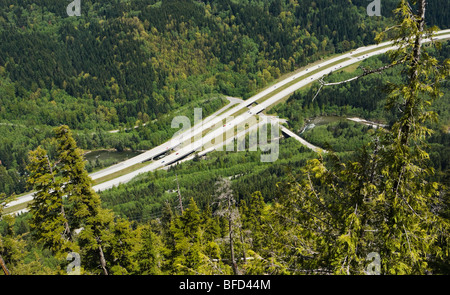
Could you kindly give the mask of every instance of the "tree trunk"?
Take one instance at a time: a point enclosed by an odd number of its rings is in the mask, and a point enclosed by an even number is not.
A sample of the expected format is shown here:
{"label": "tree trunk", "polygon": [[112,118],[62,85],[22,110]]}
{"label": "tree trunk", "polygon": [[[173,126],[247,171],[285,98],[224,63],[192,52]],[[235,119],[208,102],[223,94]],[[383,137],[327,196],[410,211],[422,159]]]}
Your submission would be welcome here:
{"label": "tree trunk", "polygon": [[426,7],[427,1],[425,0],[420,0],[419,3],[418,12],[419,18],[417,21],[418,33],[416,37],[414,47],[414,51],[412,65],[413,72],[412,73],[411,80],[413,80],[417,79],[418,75],[417,65],[418,65],[420,58],[421,50],[425,20]]}
{"label": "tree trunk", "polygon": [[238,271],[237,266],[235,259],[234,252],[234,245],[233,238],[232,223],[231,216],[230,214],[229,223],[229,234],[230,244],[231,260],[232,264],[233,272],[235,275],[238,275]]}
{"label": "tree trunk", "polygon": [[243,260],[245,265],[247,262],[246,251],[245,247],[244,240],[242,233],[242,228],[240,228],[240,237],[243,249]]}
{"label": "tree trunk", "polygon": [[[418,72],[418,68],[420,59],[423,37],[424,28],[425,22],[426,6],[427,2],[426,0],[420,0],[418,6],[418,13],[417,26],[418,32],[415,37],[415,41],[413,51],[413,57],[411,63],[411,71],[409,79],[410,79],[411,91],[414,92],[416,87],[412,87],[416,82],[419,76]],[[401,144],[406,145],[408,140],[411,126],[409,121],[401,127]],[[412,93],[411,98],[405,102],[405,107],[404,112],[409,116],[413,116],[414,103],[413,98],[416,96]]]}
{"label": "tree trunk", "polygon": [[8,269],[1,255],[0,256],[0,263],[5,274],[5,275],[9,275],[11,274]]}
{"label": "tree trunk", "polygon": [[236,275],[240,274],[238,272],[237,265],[235,260],[234,251],[233,231],[232,225],[233,219],[232,215],[231,200],[229,196],[228,198],[228,209],[229,219],[228,217],[229,225],[229,232],[230,246],[231,260],[233,271],[234,274]]}
{"label": "tree trunk", "polygon": [[96,241],[97,239],[99,253],[100,259],[100,263],[103,270],[104,275],[108,275],[108,272],[106,268],[106,262],[102,248],[100,241],[100,240],[97,236]]}
{"label": "tree trunk", "polygon": [[[64,225],[65,228],[64,233],[69,241],[72,241],[72,237],[70,227],[68,223],[67,217],[66,217],[63,203],[63,199],[61,196],[61,214],[65,220]],[[53,174],[53,169],[50,162],[48,155],[47,157],[47,161],[49,170],[51,175],[52,175],[52,180],[54,184],[56,182],[55,178]]]}
{"label": "tree trunk", "polygon": [[179,205],[181,213],[182,216],[183,213],[183,209],[182,198],[181,196],[179,184],[177,175],[176,173],[177,189],[178,191]]}

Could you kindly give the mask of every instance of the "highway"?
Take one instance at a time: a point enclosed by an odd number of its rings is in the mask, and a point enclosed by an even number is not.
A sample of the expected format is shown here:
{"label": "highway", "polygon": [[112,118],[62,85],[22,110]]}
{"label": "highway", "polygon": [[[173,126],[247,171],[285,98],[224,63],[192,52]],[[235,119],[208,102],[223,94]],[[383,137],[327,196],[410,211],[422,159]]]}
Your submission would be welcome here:
{"label": "highway", "polygon": [[314,151],[319,153],[320,152],[327,153],[327,151],[315,146],[308,142],[304,139],[299,136],[295,133],[283,126],[281,126],[281,128],[282,132],[298,141],[303,145]]}
{"label": "highway", "polygon": [[[162,158],[152,162],[146,166],[127,174],[99,184],[92,187],[95,191],[99,192],[129,181],[140,174],[152,171],[180,161],[197,151],[202,151],[205,144],[210,143],[220,135],[233,133],[235,127],[244,123],[268,107],[277,103],[286,96],[334,71],[336,71],[375,55],[384,53],[396,48],[392,46],[384,47],[393,43],[391,42],[379,43],[381,44],[362,47],[316,64],[301,71],[263,90],[245,101],[234,101],[235,105],[220,114],[216,115],[218,112],[204,119],[163,144],[132,158],[91,174],[92,179],[99,179],[140,163],[154,159],[165,154]],[[28,193],[9,203],[7,207],[13,206],[33,200],[33,193]],[[272,93],[272,95],[262,102],[255,105],[250,110],[232,118],[231,116]],[[436,32],[441,36],[433,36],[434,40],[450,39],[450,29]],[[182,144],[191,138],[195,138],[191,144]],[[222,125],[225,119],[227,124]],[[423,40],[428,43],[431,40]],[[283,87],[282,91],[277,91]],[[210,131],[204,134],[206,130]]]}

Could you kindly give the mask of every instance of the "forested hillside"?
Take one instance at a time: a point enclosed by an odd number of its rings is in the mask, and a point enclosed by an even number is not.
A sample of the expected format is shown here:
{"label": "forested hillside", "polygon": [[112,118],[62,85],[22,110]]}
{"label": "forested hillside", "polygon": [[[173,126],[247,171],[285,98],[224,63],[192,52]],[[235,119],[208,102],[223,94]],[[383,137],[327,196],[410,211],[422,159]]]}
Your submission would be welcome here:
{"label": "forested hillside", "polygon": [[[83,1],[81,17],[67,17],[65,1],[49,0],[37,2],[1,0],[0,5],[0,111],[0,129],[3,135],[0,144],[1,175],[5,180],[0,189],[7,194],[24,192],[24,170],[26,163],[26,151],[36,147],[51,131],[51,127],[65,124],[74,129],[81,147],[85,149],[118,148],[147,149],[169,139],[173,133],[167,125],[171,118],[163,116],[185,107],[184,112],[190,113],[196,104],[202,103],[204,115],[218,109],[224,103],[213,98],[228,95],[246,98],[285,73],[324,56],[372,43],[376,32],[381,30],[391,21],[386,18],[370,18],[366,16],[365,3],[326,0],[294,2],[290,1],[202,1],[180,0],[152,1]],[[140,122],[148,124],[145,130],[112,135],[105,132],[120,127],[130,127]],[[39,134],[31,132],[25,128],[38,128]],[[22,143],[12,138],[15,133]]]}
{"label": "forested hillside", "polygon": [[[308,5],[281,5],[281,0],[268,6],[262,5],[265,1],[237,4],[233,2],[217,1],[203,5],[193,1],[116,1],[109,4],[83,2],[83,15],[78,18],[64,17],[65,5],[59,1],[44,1],[50,3],[34,4],[28,1],[14,1],[14,3],[2,3],[1,61],[3,75],[11,80],[15,99],[29,101],[28,94],[36,102],[46,99],[58,103],[57,94],[51,91],[59,90],[70,96],[84,99],[76,106],[93,104],[96,110],[105,114],[102,120],[114,125],[137,119],[139,112],[145,113],[151,118],[213,91],[229,95],[245,97],[280,75],[327,53],[339,52],[373,42],[374,31],[380,30],[378,23],[364,16],[363,8],[347,4],[334,4],[328,8],[336,10],[326,18],[306,14]],[[86,128],[88,109],[80,109],[67,113],[64,120],[73,128]],[[51,125],[59,124],[63,118],[50,118],[37,114],[29,123]],[[26,108],[20,108],[15,112],[6,107],[1,116],[10,119],[30,115]],[[311,23],[311,19],[320,19],[329,23]],[[344,13],[348,23],[338,21]],[[186,83],[187,78],[201,83]],[[358,27],[355,23],[365,24]]]}
{"label": "forested hillside", "polygon": [[[67,274],[67,252],[81,255],[80,274],[154,274],[260,274],[366,274],[367,256],[376,253],[381,256],[379,274],[449,274],[449,250],[450,120],[449,99],[450,45],[446,42],[424,46],[421,37],[426,27],[448,28],[448,2],[429,1],[425,20],[420,14],[426,1],[382,0],[382,17],[368,17],[366,12],[367,0],[146,0],[82,1],[81,17],[67,17],[67,1],[0,0],[0,261],[4,274]],[[328,82],[338,82],[387,65],[386,69],[349,83],[323,88],[317,82],[306,86],[265,111],[288,120],[285,126],[328,152],[316,154],[292,138],[280,138],[278,161],[271,163],[260,162],[262,151],[214,152],[171,167],[139,175],[133,181],[96,194],[88,172],[103,166],[98,162],[85,162],[85,152],[108,149],[119,152],[148,150],[170,139],[177,130],[170,127],[173,116],[184,115],[193,120],[193,108],[202,107],[204,118],[228,104],[226,96],[247,99],[286,75],[308,64],[375,42],[377,35],[383,40],[398,39],[406,46],[391,54],[373,57],[323,77]],[[37,192],[28,212],[15,217],[3,213],[4,200],[32,189]],[[348,120],[352,117],[364,118],[386,128],[377,128]],[[324,118],[325,124],[312,124]]]}
{"label": "forested hillside", "polygon": [[[24,192],[24,169],[27,161],[24,152],[36,147],[54,127],[65,124],[76,131],[83,149],[119,148],[147,149],[169,139],[173,133],[166,128],[170,118],[163,116],[181,108],[201,103],[207,115],[224,104],[215,97],[225,95],[247,98],[283,74],[322,57],[372,43],[376,34],[392,23],[391,11],[395,6],[395,1],[383,1],[383,17],[367,18],[365,1],[281,1],[199,1],[185,0],[147,1],[83,1],[81,17],[68,17],[66,13],[67,2],[54,0],[36,2],[24,0],[14,1],[1,0],[0,11],[0,129],[4,135],[0,141],[0,159],[4,165],[0,172],[5,181],[0,190],[8,194]],[[445,9],[430,9],[429,23],[446,28]],[[140,122],[149,123],[144,131],[111,135],[103,131],[133,126]],[[20,144],[8,135],[13,133],[24,139]],[[24,128],[38,128],[42,133],[34,135]],[[94,138],[93,131],[102,138]]]}
{"label": "forested hillside", "polygon": [[[323,89],[315,98],[319,87],[318,83],[309,89],[297,92],[290,96],[286,103],[277,105],[268,112],[288,119],[289,127],[299,133],[314,117],[327,116],[337,116],[345,120],[322,126],[307,131],[302,135],[313,144],[339,152],[357,150],[363,142],[367,142],[368,128],[348,121],[345,118],[357,117],[376,122],[389,126],[398,120],[401,114],[398,110],[392,110],[386,111],[385,107],[388,95],[388,84],[402,82],[401,68],[388,69],[383,74],[370,76],[362,80]],[[434,102],[431,108],[439,117],[437,121],[427,123],[427,127],[433,130],[433,135],[428,139],[430,156],[437,175],[445,178],[449,178],[450,160],[449,155],[450,139],[449,141],[450,115],[448,106],[450,102],[450,90],[448,81],[443,81],[441,85],[442,97]],[[332,81],[341,81],[362,72],[362,68],[377,68],[388,62],[387,56],[377,56],[361,62],[355,72],[350,73],[345,70],[338,71],[326,78]],[[432,50],[432,54],[441,62],[450,58],[450,46],[447,41],[440,50]]]}

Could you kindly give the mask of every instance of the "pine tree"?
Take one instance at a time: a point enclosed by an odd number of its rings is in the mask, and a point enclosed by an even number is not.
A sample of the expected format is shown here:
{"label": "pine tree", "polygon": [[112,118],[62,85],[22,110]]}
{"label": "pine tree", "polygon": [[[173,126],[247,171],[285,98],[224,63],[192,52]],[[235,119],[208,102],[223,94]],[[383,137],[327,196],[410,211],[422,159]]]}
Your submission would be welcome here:
{"label": "pine tree", "polygon": [[103,274],[108,275],[107,263],[105,256],[105,249],[110,241],[111,237],[110,229],[113,224],[113,214],[108,210],[101,208],[101,201],[99,196],[92,188],[92,180],[89,176],[85,168],[85,164],[81,149],[78,148],[70,130],[68,126],[64,125],[55,129],[55,136],[57,147],[56,151],[59,162],[61,175],[65,185],[64,191],[68,197],[69,201],[73,206],[71,212],[74,217],[73,223],[77,226],[83,229],[79,236],[79,244],[86,256],[92,259],[97,254]]}
{"label": "pine tree", "polygon": [[205,229],[204,238],[209,241],[213,241],[216,239],[220,238],[220,226],[218,218],[218,216],[213,216],[212,208],[210,207],[209,202],[204,210],[203,209],[202,216],[202,224]]}
{"label": "pine tree", "polygon": [[33,201],[30,206],[30,211],[32,218],[30,221],[30,226],[34,231],[38,237],[38,242],[43,242],[45,246],[49,248],[60,256],[75,249],[72,240],[71,232],[65,211],[63,201],[64,192],[63,189],[63,182],[57,178],[57,169],[50,161],[46,151],[39,146],[36,150],[29,153],[29,157],[30,163],[27,168],[30,174],[28,181],[36,191]]}
{"label": "pine tree", "polygon": [[[14,226],[16,221],[15,217],[9,215],[5,215],[2,220],[6,225],[4,235],[0,235],[0,261],[3,271],[6,275],[44,274],[49,270],[38,261],[33,261],[27,264],[23,263],[25,257],[30,254],[27,248],[27,243],[24,239],[24,234],[17,235],[14,230]],[[30,272],[32,265],[34,268]]]}
{"label": "pine tree", "polygon": [[248,232],[247,236],[251,236],[251,243],[253,251],[259,252],[263,247],[265,243],[264,238],[263,225],[265,205],[261,192],[257,191],[252,194],[250,198],[249,207],[246,206],[245,201],[243,204],[243,211],[241,215],[242,219],[243,226]]}
{"label": "pine tree", "polygon": [[230,270],[223,262],[221,258],[220,249],[219,245],[206,233],[206,229],[202,219],[204,215],[198,207],[195,201],[191,198],[189,206],[184,210],[182,215],[175,217],[171,225],[170,231],[173,236],[173,249],[170,249],[170,258],[172,262],[172,266],[171,273],[180,274],[198,275],[229,274]]}
{"label": "pine tree", "polygon": [[402,1],[396,12],[400,19],[398,26],[394,27],[394,43],[399,47],[391,53],[392,65],[402,65],[404,81],[400,84],[390,86],[391,91],[387,103],[387,109],[400,110],[400,117],[389,130],[379,129],[368,147],[361,151],[357,160],[343,164],[336,155],[330,154],[328,164],[321,158],[307,162],[300,182],[294,179],[287,188],[287,195],[281,198],[278,213],[292,229],[288,240],[296,241],[296,250],[283,263],[296,272],[362,274],[367,272],[367,260],[374,252],[380,256],[380,272],[388,274],[424,274],[430,271],[429,265],[430,257],[442,257],[449,250],[442,249],[435,241],[442,236],[448,238],[449,222],[433,212],[439,201],[438,183],[427,181],[433,172],[427,165],[428,156],[424,148],[424,140],[431,131],[424,126],[427,121],[434,118],[434,114],[426,109],[439,95],[438,82],[448,76],[449,62],[438,65],[436,59],[430,57],[422,44],[422,39],[433,31],[424,29],[426,0],[412,2],[418,6],[416,14],[407,1]]}
{"label": "pine tree", "polygon": [[175,238],[174,234],[172,230],[175,219],[176,218],[173,213],[169,202],[166,201],[163,206],[162,212],[161,223],[161,235],[162,245],[161,252],[164,258],[162,262],[160,267],[163,272],[170,272],[172,269],[172,262],[176,254],[175,249]]}
{"label": "pine tree", "polygon": [[200,237],[198,234],[200,229],[201,223],[201,219],[200,210],[197,205],[193,198],[191,198],[188,208],[184,210],[183,214],[180,217],[181,224],[183,224],[183,231],[185,235],[189,237],[193,242],[198,241]]}
{"label": "pine tree", "polygon": [[[403,0],[396,12],[399,18],[400,26],[394,30],[393,37],[399,48],[390,54],[395,63],[401,63],[404,67],[402,73],[407,81],[398,85],[391,85],[387,107],[400,109],[401,116],[381,139],[385,148],[380,151],[380,163],[375,162],[380,168],[379,174],[388,176],[378,188],[383,190],[380,194],[384,200],[384,204],[389,206],[389,210],[384,210],[384,215],[379,217],[375,238],[384,236],[385,242],[380,247],[384,273],[424,273],[430,270],[428,264],[430,254],[440,257],[446,252],[435,244],[436,239],[443,233],[448,232],[449,222],[434,213],[431,209],[440,203],[439,196],[438,183],[427,181],[434,172],[428,165],[429,156],[425,149],[425,139],[433,132],[426,127],[426,123],[437,119],[437,115],[427,109],[433,101],[442,95],[439,89],[440,82],[448,77],[450,72],[450,61],[448,60],[439,66],[437,59],[432,57],[423,43],[423,39],[431,36],[438,28],[425,28],[427,0],[412,1],[417,8],[415,13],[407,1]],[[429,46],[440,46],[433,43]]]}
{"label": "pine tree", "polygon": [[173,212],[169,202],[167,201],[166,201],[163,206],[161,220],[163,233],[167,233],[168,232],[170,227],[170,223],[172,222],[174,215],[173,217]]}
{"label": "pine tree", "polygon": [[141,246],[140,250],[136,253],[136,261],[138,261],[139,274],[144,275],[157,275],[162,274],[161,267],[162,253],[161,253],[163,245],[160,236],[159,236],[153,232],[150,226],[147,225],[140,228],[139,230],[141,233],[139,241],[140,241]]}
{"label": "pine tree", "polygon": [[130,222],[128,220],[121,218],[116,218],[112,228],[110,246],[108,247],[106,252],[107,260],[110,261],[111,269],[111,274],[131,274],[135,272],[138,266],[133,256],[135,253],[135,249],[138,242],[138,238],[135,231],[132,230]]}
{"label": "pine tree", "polygon": [[188,207],[183,211],[182,215],[176,217],[172,223],[171,230],[174,238],[173,261],[173,266],[177,273],[186,274],[199,274],[198,269],[202,263],[201,259],[200,236],[200,223],[201,219],[200,215],[200,211],[192,197]]}
{"label": "pine tree", "polygon": [[70,130],[66,125],[55,128],[55,136],[57,147],[56,151],[63,183],[65,184],[64,191],[67,195],[70,203],[73,203],[74,207],[72,208],[73,214],[76,218],[72,223],[76,224],[88,217],[97,215],[100,208],[100,198],[92,189],[92,181],[85,169],[85,163],[82,154],[82,150],[78,148]]}

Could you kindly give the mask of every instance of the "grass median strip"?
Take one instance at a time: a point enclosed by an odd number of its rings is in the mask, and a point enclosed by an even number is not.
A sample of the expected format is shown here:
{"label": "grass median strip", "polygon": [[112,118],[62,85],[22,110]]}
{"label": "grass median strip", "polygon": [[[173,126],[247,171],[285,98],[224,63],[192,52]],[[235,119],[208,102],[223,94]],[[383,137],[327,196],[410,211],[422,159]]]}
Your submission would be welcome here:
{"label": "grass median strip", "polygon": [[94,185],[97,185],[114,179],[133,172],[150,164],[153,161],[148,161],[150,162],[138,163],[136,164],[119,171],[110,174],[103,177],[97,178],[99,179],[94,180]]}
{"label": "grass median strip", "polygon": [[351,58],[343,58],[336,61],[323,67],[310,72],[308,74],[304,75],[301,76],[280,87],[263,97],[256,101],[257,103],[261,103],[278,93],[299,82],[319,72],[338,64],[350,59]]}
{"label": "grass median strip", "polygon": [[34,201],[30,200],[32,201],[25,202],[14,206],[8,207],[2,210],[4,215],[16,212],[27,208],[29,204],[30,204]]}
{"label": "grass median strip", "polygon": [[380,46],[382,47],[377,47],[373,49],[356,54],[352,54],[353,57],[358,57],[366,55],[373,52],[388,48],[394,46],[391,44],[387,44],[389,45]]}

